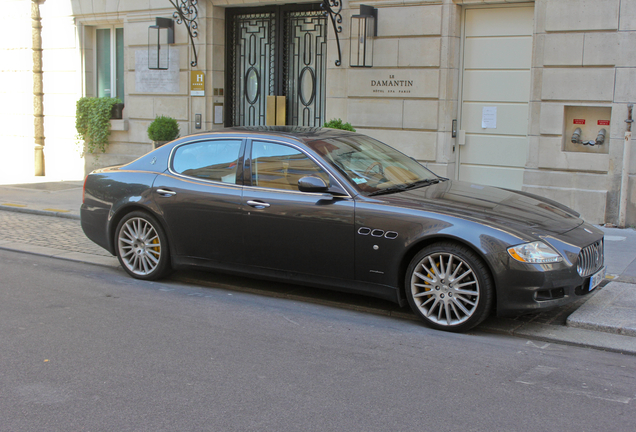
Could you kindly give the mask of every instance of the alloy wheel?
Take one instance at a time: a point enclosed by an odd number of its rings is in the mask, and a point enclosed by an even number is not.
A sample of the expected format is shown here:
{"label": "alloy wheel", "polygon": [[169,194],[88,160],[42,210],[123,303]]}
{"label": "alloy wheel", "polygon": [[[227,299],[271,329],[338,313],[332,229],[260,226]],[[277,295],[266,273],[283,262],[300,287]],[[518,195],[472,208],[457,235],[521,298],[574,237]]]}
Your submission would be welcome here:
{"label": "alloy wheel", "polygon": [[127,220],[120,228],[118,238],[118,242],[119,254],[122,262],[127,268],[132,273],[139,276],[146,276],[151,274],[159,267],[162,254],[162,244],[158,233],[154,226],[147,220],[141,217],[134,217]]}
{"label": "alloy wheel", "polygon": [[417,308],[425,319],[439,326],[454,326],[465,322],[473,316],[478,308],[480,297],[480,284],[473,268],[463,259],[453,253],[445,252],[440,252],[427,255],[418,262],[412,273],[410,287],[412,298]]}

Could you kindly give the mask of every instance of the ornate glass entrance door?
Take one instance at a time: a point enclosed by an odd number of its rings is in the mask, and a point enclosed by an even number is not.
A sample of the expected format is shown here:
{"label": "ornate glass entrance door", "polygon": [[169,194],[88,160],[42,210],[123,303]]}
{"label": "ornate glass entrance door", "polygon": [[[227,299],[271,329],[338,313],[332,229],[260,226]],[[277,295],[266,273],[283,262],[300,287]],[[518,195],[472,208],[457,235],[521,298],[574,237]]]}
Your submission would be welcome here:
{"label": "ornate glass entrance door", "polygon": [[260,14],[246,14],[236,16],[234,24],[234,52],[231,72],[233,85],[230,89],[233,102],[232,126],[247,125],[264,125],[266,118],[266,97],[274,93],[274,64],[276,47],[274,38],[275,30],[275,18],[273,13],[262,13]]}
{"label": "ornate glass entrance door", "polygon": [[327,38],[326,18],[319,12],[291,12],[286,15],[285,40],[285,74],[287,105],[287,123],[293,125],[320,127],[324,123],[325,107],[325,85]]}
{"label": "ornate glass entrance door", "polygon": [[320,126],[324,123],[325,109],[325,87],[327,36],[327,21],[318,4],[248,9],[230,9],[226,11],[227,40],[226,109],[226,126],[255,126],[267,124],[267,96],[286,96],[286,121],[287,125]]}

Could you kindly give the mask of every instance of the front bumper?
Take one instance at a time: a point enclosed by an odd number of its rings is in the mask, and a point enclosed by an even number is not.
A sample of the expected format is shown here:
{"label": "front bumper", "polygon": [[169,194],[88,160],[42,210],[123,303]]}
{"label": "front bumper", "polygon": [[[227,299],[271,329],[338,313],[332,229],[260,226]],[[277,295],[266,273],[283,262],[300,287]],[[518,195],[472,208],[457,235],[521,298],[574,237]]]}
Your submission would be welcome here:
{"label": "front bumper", "polygon": [[[527,313],[550,309],[569,304],[594,291],[589,291],[590,277],[583,278],[579,276],[570,277],[569,272],[557,271],[547,271],[540,275],[530,275],[526,272],[512,273],[509,282],[505,284],[505,288],[497,291],[497,316],[506,316],[523,313]],[[524,278],[524,282],[519,284],[519,278]]]}
{"label": "front bumper", "polygon": [[[604,256],[602,247],[603,233],[599,230],[586,224],[562,236],[541,239],[556,249],[564,258],[563,262],[551,264],[527,264],[519,262],[510,257],[506,251],[501,252],[497,258],[500,271],[496,272],[497,300],[497,315],[502,316],[539,311],[566,305],[575,301],[593,292],[589,290],[591,276],[601,269],[604,265]],[[582,277],[576,267],[589,256],[588,250],[598,250],[600,241],[600,255],[592,267],[587,266]]]}

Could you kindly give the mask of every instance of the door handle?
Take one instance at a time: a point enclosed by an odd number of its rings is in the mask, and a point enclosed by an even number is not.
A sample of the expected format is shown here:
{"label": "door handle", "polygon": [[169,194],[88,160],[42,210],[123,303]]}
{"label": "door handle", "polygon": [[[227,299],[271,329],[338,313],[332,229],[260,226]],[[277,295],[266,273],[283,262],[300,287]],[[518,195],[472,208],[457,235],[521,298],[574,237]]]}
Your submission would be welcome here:
{"label": "door handle", "polygon": [[266,208],[270,207],[270,204],[265,202],[249,200],[248,199],[247,204],[250,206],[257,208]]}
{"label": "door handle", "polygon": [[163,189],[159,188],[161,189],[157,189],[157,193],[165,197],[169,197],[177,194],[176,193],[176,192],[169,190]]}
{"label": "door handle", "polygon": [[466,131],[464,130],[460,130],[458,131],[457,144],[462,146],[466,144]]}

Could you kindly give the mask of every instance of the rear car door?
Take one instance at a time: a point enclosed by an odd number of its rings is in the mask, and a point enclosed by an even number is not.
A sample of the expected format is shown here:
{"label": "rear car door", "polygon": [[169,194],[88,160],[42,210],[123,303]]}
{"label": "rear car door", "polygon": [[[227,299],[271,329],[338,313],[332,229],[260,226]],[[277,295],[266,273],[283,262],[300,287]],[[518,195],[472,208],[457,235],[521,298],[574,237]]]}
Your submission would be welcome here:
{"label": "rear car door", "polygon": [[244,235],[245,251],[248,264],[272,270],[285,271],[330,278],[354,279],[354,201],[349,197],[333,197],[327,194],[299,192],[297,180],[308,175],[320,177],[328,184],[334,181],[333,177],[310,156],[294,145],[264,140],[253,140],[248,144],[245,163],[246,183],[243,198]]}
{"label": "rear car door", "polygon": [[173,248],[177,255],[192,258],[222,262],[234,263],[241,260],[240,247],[241,238],[240,214],[243,185],[236,178],[242,178],[242,161],[241,156],[244,146],[244,141],[240,139],[203,139],[178,146],[173,151],[168,171],[158,176],[153,186],[154,198],[167,224]]}

